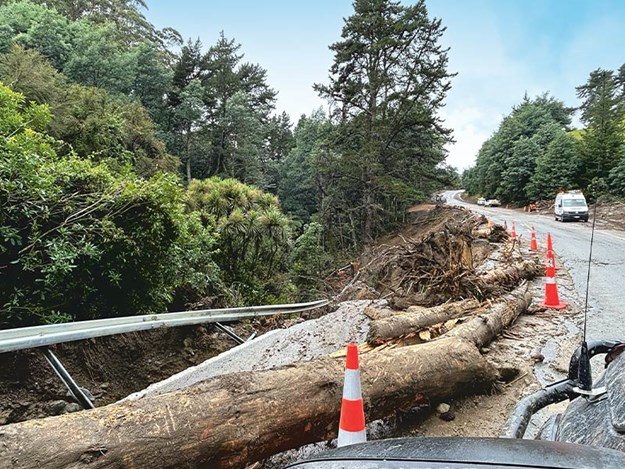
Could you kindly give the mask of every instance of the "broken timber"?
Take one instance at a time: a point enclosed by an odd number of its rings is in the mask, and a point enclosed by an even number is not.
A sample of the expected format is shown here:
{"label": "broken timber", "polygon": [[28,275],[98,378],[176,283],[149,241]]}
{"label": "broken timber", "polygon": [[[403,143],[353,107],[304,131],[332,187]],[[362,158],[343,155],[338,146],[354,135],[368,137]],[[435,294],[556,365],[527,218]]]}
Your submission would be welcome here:
{"label": "broken timber", "polygon": [[367,341],[372,344],[376,344],[424,329],[434,325],[458,318],[476,316],[457,326],[441,337],[460,336],[475,343],[479,348],[493,340],[496,335],[511,325],[521,312],[527,310],[531,301],[531,296],[527,291],[527,285],[523,284],[497,302],[486,306],[474,300],[465,300],[429,308],[409,308],[407,312],[403,312],[371,321]]}

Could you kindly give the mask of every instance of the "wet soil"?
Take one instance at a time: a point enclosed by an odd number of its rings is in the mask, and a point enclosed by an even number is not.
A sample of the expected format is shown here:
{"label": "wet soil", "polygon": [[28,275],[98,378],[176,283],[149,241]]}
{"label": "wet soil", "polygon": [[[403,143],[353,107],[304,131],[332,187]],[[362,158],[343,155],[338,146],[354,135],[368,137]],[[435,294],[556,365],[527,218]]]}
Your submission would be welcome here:
{"label": "wet soil", "polygon": [[[145,331],[60,344],[50,347],[79,386],[87,390],[94,398],[96,407],[107,405],[192,366],[196,365],[237,345],[227,334],[217,331],[211,324],[204,326],[193,326]],[[40,350],[31,349],[17,352],[0,354],[0,425],[81,410],[79,405],[49,365]],[[288,325],[291,321],[279,316],[234,324],[233,328],[238,337],[247,338],[254,332],[261,333],[271,329]]]}

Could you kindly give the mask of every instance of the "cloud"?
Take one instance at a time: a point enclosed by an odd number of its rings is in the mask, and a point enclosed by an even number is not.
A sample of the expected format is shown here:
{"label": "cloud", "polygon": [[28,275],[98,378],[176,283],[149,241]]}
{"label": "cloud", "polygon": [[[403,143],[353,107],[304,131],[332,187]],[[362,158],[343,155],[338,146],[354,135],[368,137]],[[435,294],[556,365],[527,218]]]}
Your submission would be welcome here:
{"label": "cloud", "polygon": [[485,123],[489,120],[484,114],[481,108],[477,106],[467,106],[467,107],[452,109],[443,111],[442,115],[446,122],[447,126],[454,129],[454,135],[455,143],[449,144],[447,148],[449,155],[447,159],[447,163],[461,170],[471,166],[474,158],[482,144],[491,135],[490,125]]}
{"label": "cloud", "polygon": [[478,26],[470,19],[471,13],[461,8],[447,15],[441,14],[448,28],[442,42],[449,47],[449,71],[459,73],[452,81],[452,87],[441,115],[445,119],[447,127],[452,128],[456,143],[448,145],[448,163],[461,169],[467,168],[473,164],[479,148],[498,126],[503,116],[509,113],[513,105],[519,102],[531,81],[528,71],[522,61],[514,59],[505,47],[505,42],[497,20],[488,10],[476,12],[479,17]]}

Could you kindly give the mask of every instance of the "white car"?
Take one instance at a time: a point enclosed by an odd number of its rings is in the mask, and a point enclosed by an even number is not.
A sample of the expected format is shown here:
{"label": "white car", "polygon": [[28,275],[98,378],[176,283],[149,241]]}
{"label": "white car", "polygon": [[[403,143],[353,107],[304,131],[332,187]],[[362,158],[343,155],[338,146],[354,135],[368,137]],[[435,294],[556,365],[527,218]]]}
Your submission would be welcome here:
{"label": "white car", "polygon": [[484,205],[490,207],[496,207],[501,205],[500,201],[497,199],[487,199]]}
{"label": "white car", "polygon": [[485,205],[486,201],[486,199],[482,197],[480,198],[478,198],[476,203],[478,204],[476,205]]}

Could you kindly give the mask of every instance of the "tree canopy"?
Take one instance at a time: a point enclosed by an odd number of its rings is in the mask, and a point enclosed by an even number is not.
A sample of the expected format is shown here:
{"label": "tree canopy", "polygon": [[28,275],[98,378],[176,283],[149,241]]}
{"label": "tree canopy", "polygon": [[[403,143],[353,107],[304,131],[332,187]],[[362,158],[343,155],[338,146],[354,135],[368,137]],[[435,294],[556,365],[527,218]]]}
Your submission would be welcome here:
{"label": "tree canopy", "polygon": [[[564,155],[555,155],[551,152],[563,145],[568,149],[573,145],[566,133],[570,125],[573,109],[566,107],[564,103],[546,94],[531,99],[526,95],[518,106],[514,107],[511,113],[503,119],[499,127],[491,137],[483,144],[478,153],[475,167],[464,173],[463,183],[470,192],[498,198],[505,202],[510,202],[524,205],[540,197],[550,198],[556,189],[562,189],[561,183],[573,183],[576,175],[560,174],[556,175],[551,165],[556,159],[559,163],[558,171],[579,167],[577,152],[565,154],[569,160],[565,160]],[[555,140],[559,140],[558,146],[551,146]]]}
{"label": "tree canopy", "polygon": [[439,19],[429,19],[424,0],[408,6],[389,0],[355,0],[354,14],[346,19],[341,40],[330,47],[334,54],[329,83],[316,85],[318,92],[329,100],[332,107],[332,120],[336,127],[326,149],[319,157],[323,196],[322,211],[324,223],[338,231],[337,240],[344,246],[347,240],[354,245],[368,241],[388,228],[389,224],[403,220],[407,206],[426,197],[427,184],[422,184],[445,157],[443,146],[450,140],[450,131],[444,127],[437,114],[450,87],[451,74],[447,71],[447,51],[438,43],[445,29]]}

